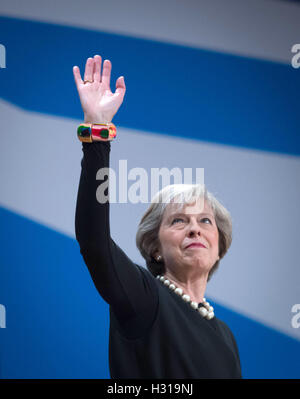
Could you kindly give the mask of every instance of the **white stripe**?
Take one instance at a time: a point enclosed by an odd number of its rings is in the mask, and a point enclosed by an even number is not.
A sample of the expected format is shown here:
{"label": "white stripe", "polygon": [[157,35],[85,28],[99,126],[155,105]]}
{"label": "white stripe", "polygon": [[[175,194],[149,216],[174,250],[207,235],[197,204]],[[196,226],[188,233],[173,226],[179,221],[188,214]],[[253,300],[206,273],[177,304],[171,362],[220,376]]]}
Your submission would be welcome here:
{"label": "white stripe", "polygon": [[[189,139],[182,139],[118,128],[118,139],[112,143],[111,167],[118,172],[119,160],[127,160],[129,170],[135,167],[145,168],[150,174],[150,168],[174,167],[185,168],[205,168],[205,184],[231,212],[234,226],[232,247],[220,264],[220,269],[208,284],[207,295],[229,307],[299,339],[300,329],[291,328],[291,305],[300,302],[299,291],[300,274],[298,248],[300,217],[299,211],[300,195],[298,184],[300,169],[300,158],[203,143]],[[75,135],[78,121],[26,112],[1,101],[0,112],[9,123],[9,135],[2,131],[0,169],[0,205],[74,238],[74,217],[82,154],[81,144]],[[111,230],[113,238],[129,257],[142,265],[146,264],[135,247],[135,236],[140,219],[147,208],[147,204],[117,204],[111,204]],[[131,180],[129,187],[135,182]]]}
{"label": "white stripe", "polygon": [[100,1],[88,0],[73,0],[70,7],[70,1],[54,0],[41,4],[40,0],[29,0],[22,2],[15,0],[1,3],[1,14],[3,15],[73,26],[149,39],[246,56],[276,61],[291,64],[291,49],[292,45],[299,42],[299,31],[300,9],[299,5],[291,2],[263,0],[197,0],[168,0],[164,1],[158,0],[147,1],[135,0],[124,1],[120,0]]}

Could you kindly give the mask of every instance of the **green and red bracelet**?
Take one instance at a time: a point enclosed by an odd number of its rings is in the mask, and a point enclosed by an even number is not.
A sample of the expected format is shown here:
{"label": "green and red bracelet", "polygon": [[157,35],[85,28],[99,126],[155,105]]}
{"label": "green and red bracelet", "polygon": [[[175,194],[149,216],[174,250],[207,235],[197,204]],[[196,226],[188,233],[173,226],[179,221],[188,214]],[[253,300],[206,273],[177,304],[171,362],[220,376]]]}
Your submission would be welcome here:
{"label": "green and red bracelet", "polygon": [[89,123],[84,123],[79,125],[77,132],[78,139],[83,142],[88,142],[90,143],[96,141],[111,141],[115,139],[116,135],[116,126],[112,123],[99,124],[97,123],[93,124]]}

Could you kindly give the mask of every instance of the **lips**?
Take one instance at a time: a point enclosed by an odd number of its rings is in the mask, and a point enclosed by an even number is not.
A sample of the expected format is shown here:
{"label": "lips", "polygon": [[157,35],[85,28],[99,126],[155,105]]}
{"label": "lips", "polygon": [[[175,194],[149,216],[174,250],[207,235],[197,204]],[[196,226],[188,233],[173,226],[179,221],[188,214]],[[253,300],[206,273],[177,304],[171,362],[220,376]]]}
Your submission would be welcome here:
{"label": "lips", "polygon": [[195,242],[190,244],[185,248],[196,247],[201,247],[206,248],[205,245],[199,242]]}

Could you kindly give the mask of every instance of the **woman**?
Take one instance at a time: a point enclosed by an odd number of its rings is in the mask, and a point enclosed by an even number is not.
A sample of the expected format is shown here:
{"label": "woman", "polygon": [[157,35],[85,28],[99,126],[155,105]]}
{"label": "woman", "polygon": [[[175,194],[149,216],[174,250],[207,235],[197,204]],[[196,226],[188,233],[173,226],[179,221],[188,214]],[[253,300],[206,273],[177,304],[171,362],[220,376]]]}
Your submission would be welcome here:
{"label": "woman", "polygon": [[[109,214],[109,202],[99,203],[95,194],[101,181],[95,179],[98,169],[109,167],[110,140],[89,143],[82,142],[83,154],[82,167],[77,200],[75,226],[77,239],[81,252],[98,292],[110,306],[109,362],[111,378],[242,378],[237,346],[231,331],[225,323],[215,317],[213,310],[204,297],[207,282],[231,244],[231,218],[225,208],[201,185],[169,185],[156,195],[140,223],[136,238],[137,246],[144,257],[149,270],[133,263],[110,237]],[[77,65],[73,69],[74,77],[84,114],[84,123],[110,123],[122,103],[126,89],[123,76],[117,79],[115,94],[110,91],[111,64],[109,60],[104,61],[101,74],[101,56],[87,59],[83,82]]]}

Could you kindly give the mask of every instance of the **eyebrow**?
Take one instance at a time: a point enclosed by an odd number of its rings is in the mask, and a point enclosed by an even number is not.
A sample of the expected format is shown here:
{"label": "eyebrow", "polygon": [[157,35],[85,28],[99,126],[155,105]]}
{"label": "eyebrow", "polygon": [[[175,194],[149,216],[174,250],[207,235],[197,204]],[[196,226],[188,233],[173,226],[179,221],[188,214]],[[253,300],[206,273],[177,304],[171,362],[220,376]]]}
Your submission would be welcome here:
{"label": "eyebrow", "polygon": [[[174,212],[176,213],[170,215],[167,219],[168,220],[169,220],[174,217],[179,216],[183,216],[188,217],[186,216],[195,215],[193,214],[189,214],[177,212]],[[214,215],[210,213],[200,213],[196,216],[202,216],[207,215],[213,218],[214,218]]]}

